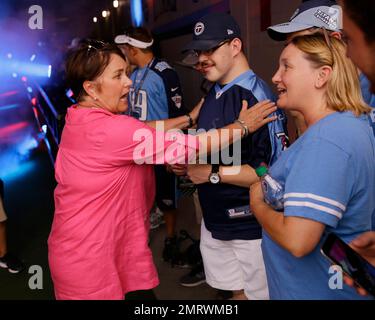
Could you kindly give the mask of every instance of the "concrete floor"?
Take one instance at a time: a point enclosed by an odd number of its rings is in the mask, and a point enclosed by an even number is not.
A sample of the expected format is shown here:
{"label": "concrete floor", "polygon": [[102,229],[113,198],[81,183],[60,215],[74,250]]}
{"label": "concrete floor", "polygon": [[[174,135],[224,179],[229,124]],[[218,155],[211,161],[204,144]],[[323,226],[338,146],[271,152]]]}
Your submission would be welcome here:
{"label": "concrete floor", "polygon": [[[160,279],[160,284],[154,291],[157,298],[163,300],[202,300],[215,299],[218,292],[205,283],[195,287],[185,287],[180,285],[179,282],[180,277],[188,273],[190,269],[186,269],[175,267],[172,268],[170,264],[163,261],[162,256],[163,245],[166,234],[165,225],[161,225],[159,228],[152,230],[150,234],[151,248],[154,256],[154,260],[157,267]],[[197,224],[195,216],[195,211],[191,195],[186,197],[182,197],[179,202],[179,209],[176,226],[176,230],[186,229],[194,239],[199,239],[200,229],[200,225]],[[190,240],[185,240],[185,246],[191,244]]]}

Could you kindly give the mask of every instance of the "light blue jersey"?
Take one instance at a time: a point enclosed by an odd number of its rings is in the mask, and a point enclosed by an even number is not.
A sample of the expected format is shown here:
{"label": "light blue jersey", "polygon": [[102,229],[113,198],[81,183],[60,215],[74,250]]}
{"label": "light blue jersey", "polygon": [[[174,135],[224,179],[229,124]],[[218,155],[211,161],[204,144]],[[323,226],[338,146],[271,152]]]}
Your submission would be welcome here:
{"label": "light blue jersey", "polygon": [[143,68],[136,68],[130,77],[133,83],[129,95],[129,105],[130,115],[142,121],[162,120],[179,116],[188,113],[184,106],[182,95],[182,89],[176,72],[167,62],[154,58],[149,65]]}
{"label": "light blue jersey", "polygon": [[146,72],[149,72],[146,76],[146,80],[138,93],[137,103],[134,103],[136,92],[133,86],[131,89],[129,95],[130,101],[130,105],[132,112],[132,116],[142,121],[149,121],[169,118],[168,113],[168,105],[164,85],[157,74],[146,67],[146,68],[139,69],[131,75],[131,79],[134,83],[139,85]]}
{"label": "light blue jersey", "polygon": [[[300,217],[320,222],[326,226],[325,234],[333,231],[347,243],[354,239],[360,234],[371,229],[371,218],[375,211],[375,140],[369,127],[367,117],[363,116],[358,118],[349,112],[340,113],[336,112],[329,115],[311,127],[288,149],[281,156],[278,160],[270,169],[270,175],[285,186],[284,205],[284,215],[290,217]],[[295,257],[277,244],[264,232],[263,237],[262,247],[271,299],[363,299],[354,289],[344,285],[342,290],[332,290],[329,286],[329,271],[330,263],[320,253],[321,246],[325,236],[311,253],[301,258]]]}
{"label": "light blue jersey", "polygon": [[369,115],[369,122],[375,136],[375,95],[371,93],[370,88],[370,83],[363,73],[362,72],[359,79],[360,83],[362,95],[364,100],[372,109],[371,113]]}
{"label": "light blue jersey", "polygon": [[373,108],[375,108],[375,95],[371,93],[370,88],[370,82],[367,78],[363,73],[361,73],[359,78],[360,82],[360,85],[363,98],[366,103]]}

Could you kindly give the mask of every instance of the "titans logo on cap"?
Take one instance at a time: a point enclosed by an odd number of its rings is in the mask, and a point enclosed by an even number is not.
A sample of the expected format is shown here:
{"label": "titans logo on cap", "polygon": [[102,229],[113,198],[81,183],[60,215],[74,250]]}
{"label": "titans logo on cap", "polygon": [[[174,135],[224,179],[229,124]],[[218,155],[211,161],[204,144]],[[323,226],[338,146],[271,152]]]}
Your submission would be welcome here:
{"label": "titans logo on cap", "polygon": [[205,28],[204,24],[202,22],[198,22],[195,26],[194,30],[194,34],[197,36],[201,35],[204,32]]}

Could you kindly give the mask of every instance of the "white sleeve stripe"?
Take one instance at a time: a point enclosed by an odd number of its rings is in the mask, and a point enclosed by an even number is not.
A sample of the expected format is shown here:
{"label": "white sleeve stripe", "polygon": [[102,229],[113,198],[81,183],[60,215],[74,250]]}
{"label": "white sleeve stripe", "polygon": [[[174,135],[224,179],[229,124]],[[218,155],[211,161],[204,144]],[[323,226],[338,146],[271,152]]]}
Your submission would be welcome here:
{"label": "white sleeve stripe", "polygon": [[345,206],[339,202],[336,201],[331,199],[313,194],[309,193],[288,193],[284,195],[284,198],[288,198],[292,197],[297,198],[308,198],[316,200],[330,204],[335,206],[339,208],[344,211],[346,211],[346,206]]}
{"label": "white sleeve stripe", "polygon": [[284,207],[290,206],[307,207],[315,209],[331,214],[340,219],[342,218],[342,213],[339,212],[329,208],[310,202],[296,201],[287,201],[284,203]]}

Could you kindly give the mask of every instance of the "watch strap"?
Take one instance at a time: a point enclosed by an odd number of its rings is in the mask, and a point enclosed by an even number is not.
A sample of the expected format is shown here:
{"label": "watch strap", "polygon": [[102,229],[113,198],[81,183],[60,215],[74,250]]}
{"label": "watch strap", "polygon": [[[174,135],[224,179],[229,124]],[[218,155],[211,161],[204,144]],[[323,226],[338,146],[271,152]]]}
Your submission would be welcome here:
{"label": "watch strap", "polygon": [[211,173],[218,173],[219,171],[219,169],[220,165],[218,164],[212,164],[211,167],[212,165]]}

